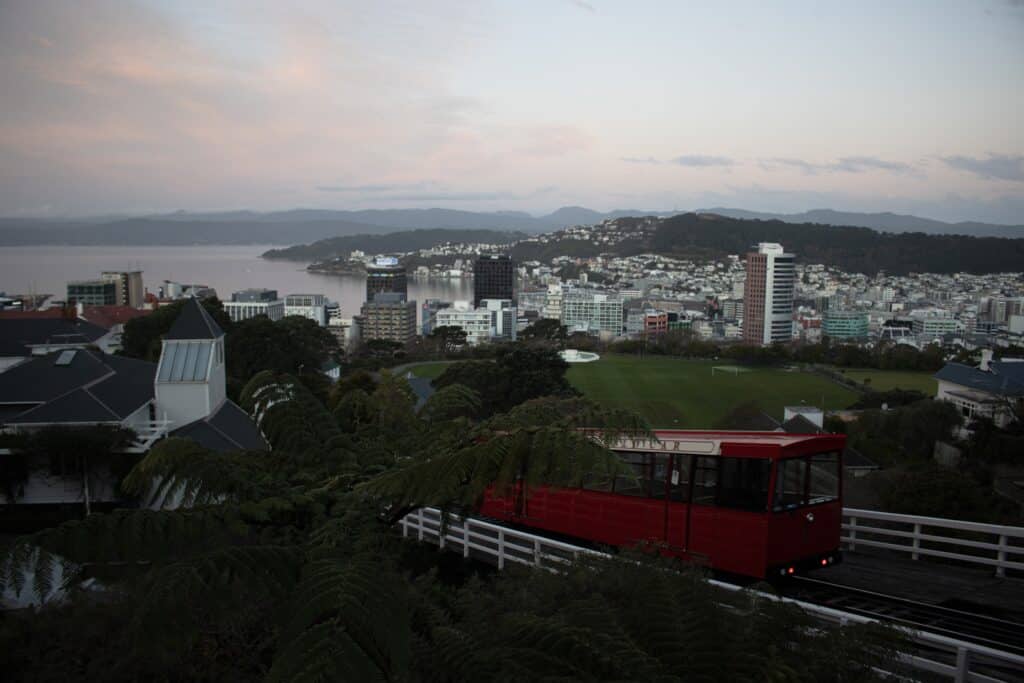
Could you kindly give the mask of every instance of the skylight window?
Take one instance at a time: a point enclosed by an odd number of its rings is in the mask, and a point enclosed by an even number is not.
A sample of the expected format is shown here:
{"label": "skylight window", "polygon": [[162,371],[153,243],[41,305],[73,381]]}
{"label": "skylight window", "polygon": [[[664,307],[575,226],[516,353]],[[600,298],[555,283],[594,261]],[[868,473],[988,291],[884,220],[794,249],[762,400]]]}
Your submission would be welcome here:
{"label": "skylight window", "polygon": [[208,368],[213,342],[209,341],[196,342],[192,341],[171,341],[166,343],[161,361],[158,381],[173,382],[203,381],[207,379]]}
{"label": "skylight window", "polygon": [[69,366],[73,360],[77,350],[73,349],[71,350],[65,350],[60,353],[54,363],[55,366]]}

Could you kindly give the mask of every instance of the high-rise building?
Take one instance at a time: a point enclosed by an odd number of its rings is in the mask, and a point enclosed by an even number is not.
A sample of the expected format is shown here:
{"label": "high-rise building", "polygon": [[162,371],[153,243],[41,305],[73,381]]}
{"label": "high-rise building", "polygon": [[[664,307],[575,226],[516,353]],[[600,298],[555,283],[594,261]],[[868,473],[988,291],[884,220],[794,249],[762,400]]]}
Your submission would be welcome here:
{"label": "high-rise building", "polygon": [[488,299],[500,299],[515,300],[515,264],[508,255],[481,255],[474,263],[474,306],[479,308],[481,300]]}
{"label": "high-rise building", "polygon": [[101,273],[101,280],[114,282],[116,287],[117,304],[141,309],[144,303],[145,294],[142,277],[142,271],[105,271]]}
{"label": "high-rise building", "polygon": [[88,306],[98,306],[119,305],[118,295],[119,287],[118,283],[112,280],[100,279],[102,280],[77,281],[67,282],[67,303],[76,303]]}
{"label": "high-rise building", "polygon": [[793,335],[793,323],[792,318],[795,281],[795,256],[785,252],[781,244],[773,243],[759,243],[757,252],[747,253],[744,298],[743,339],[745,343],[753,345],[765,345],[790,341]]}
{"label": "high-rise building", "polygon": [[416,335],[416,322],[417,314],[416,301],[406,301],[404,294],[397,292],[375,293],[373,300],[363,304],[358,322],[363,340],[387,340],[405,344],[413,340]]}
{"label": "high-rise building", "polygon": [[367,273],[366,286],[366,302],[373,302],[376,294],[383,293],[399,293],[403,299],[407,298],[407,278],[405,269],[399,262],[397,258],[389,257],[377,257],[373,263],[366,266]]}

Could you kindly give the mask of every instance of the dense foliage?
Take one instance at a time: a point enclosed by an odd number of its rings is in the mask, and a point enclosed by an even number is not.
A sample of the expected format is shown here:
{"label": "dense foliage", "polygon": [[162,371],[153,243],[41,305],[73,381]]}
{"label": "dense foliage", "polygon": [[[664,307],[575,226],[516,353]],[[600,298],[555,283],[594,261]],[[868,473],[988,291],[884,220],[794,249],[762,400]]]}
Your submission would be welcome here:
{"label": "dense foliage", "polygon": [[512,407],[530,399],[548,395],[571,396],[577,394],[565,377],[568,365],[554,349],[515,345],[497,349],[497,355],[494,361],[466,361],[452,364],[432,383],[437,389],[460,383],[478,393],[481,399],[480,417],[484,417],[508,410]]}
{"label": "dense foliage", "polygon": [[[136,317],[125,323],[121,341],[123,355],[153,362],[158,361],[161,351],[161,339],[167,334],[178,317],[186,301],[182,300],[161,306],[148,315]],[[229,330],[232,324],[220,301],[215,298],[207,298],[200,301],[204,308],[225,331]]]}
{"label": "dense foliage", "polygon": [[[643,432],[646,427],[631,415],[604,411],[584,399],[547,397],[529,400],[486,419],[476,419],[482,398],[471,388],[451,382],[415,411],[406,382],[385,372],[372,390],[363,380],[352,380],[331,411],[294,376],[264,371],[247,383],[239,398],[273,446],[272,452],[212,453],[182,438],[162,441],[135,466],[123,485],[147,507],[94,515],[16,540],[0,563],[3,586],[47,597],[62,583],[65,598],[38,609],[6,614],[0,622],[0,664],[9,680],[283,681],[640,680],[875,680],[874,666],[891,666],[897,640],[888,629],[814,625],[798,609],[747,594],[719,595],[696,574],[679,574],[645,560],[579,566],[560,576],[528,571],[492,574],[400,539],[387,524],[407,509],[428,503],[448,508],[473,504],[489,484],[507,488],[519,481],[576,484],[587,471],[618,468],[618,460],[600,444],[624,431]],[[510,356],[494,366],[519,370],[524,357]],[[597,439],[584,438],[575,426],[598,427]]]}
{"label": "dense foliage", "polygon": [[393,232],[386,234],[362,234],[327,238],[309,244],[269,250],[263,254],[263,258],[291,260],[308,262],[331,259],[337,257],[347,258],[354,249],[372,254],[391,253],[404,253],[432,247],[449,242],[460,243],[506,244],[525,237],[524,233],[505,232],[482,229],[443,229],[437,228]]}

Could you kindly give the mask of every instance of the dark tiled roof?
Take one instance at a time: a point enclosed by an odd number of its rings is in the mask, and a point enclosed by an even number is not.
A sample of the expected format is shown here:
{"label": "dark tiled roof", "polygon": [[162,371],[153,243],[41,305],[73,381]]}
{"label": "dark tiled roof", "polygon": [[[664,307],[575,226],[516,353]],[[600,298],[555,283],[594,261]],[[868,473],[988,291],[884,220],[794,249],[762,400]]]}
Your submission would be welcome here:
{"label": "dark tiled roof", "polygon": [[190,423],[173,431],[171,436],[176,436],[190,438],[206,448],[218,451],[251,450],[268,450],[268,446],[252,419],[238,406],[230,400],[225,400],[217,411],[207,418]]}
{"label": "dark tiled roof", "polygon": [[61,317],[37,317],[33,318],[0,318],[0,356],[27,356],[31,354],[30,346],[49,343],[58,344],[72,344],[85,346],[106,335],[108,331],[99,326],[83,320],[74,320]]}
{"label": "dark tiled roof", "polygon": [[57,398],[25,412],[10,420],[11,424],[61,423],[65,424],[86,423],[121,422],[121,417],[117,415],[106,406],[90,392],[84,389],[76,389]]}
{"label": "dark tiled roof", "polygon": [[224,335],[223,331],[196,298],[190,296],[186,301],[180,313],[164,339],[169,340],[190,340],[215,339]]}
{"label": "dark tiled roof", "polygon": [[109,374],[111,370],[105,362],[106,358],[104,354],[91,350],[82,349],[75,352],[70,364],[63,366],[54,365],[61,352],[53,352],[49,354],[34,357],[0,374],[0,403],[40,403],[51,400],[74,389],[93,383]]}
{"label": "dark tiled roof", "polygon": [[[5,411],[5,422],[17,424],[42,423],[108,422],[122,420],[143,406],[154,397],[153,386],[156,365],[149,362],[107,355],[93,349],[77,349],[68,363],[62,366],[55,363],[63,352],[56,352],[36,357],[0,374],[0,403],[23,405],[19,414],[11,415],[11,411]],[[25,404],[36,404],[29,409]]]}
{"label": "dark tiled roof", "polygon": [[972,389],[1002,396],[1024,396],[1024,363],[1020,362],[992,361],[990,365],[991,371],[987,372],[974,367],[958,363],[948,363],[933,376],[938,380],[945,381]]}
{"label": "dark tiled roof", "polygon": [[869,459],[857,450],[849,447],[844,449],[843,458],[843,468],[864,469],[880,469],[878,465]]}
{"label": "dark tiled roof", "polygon": [[793,434],[817,434],[824,431],[802,414],[798,414],[782,423],[781,427],[786,433]]}

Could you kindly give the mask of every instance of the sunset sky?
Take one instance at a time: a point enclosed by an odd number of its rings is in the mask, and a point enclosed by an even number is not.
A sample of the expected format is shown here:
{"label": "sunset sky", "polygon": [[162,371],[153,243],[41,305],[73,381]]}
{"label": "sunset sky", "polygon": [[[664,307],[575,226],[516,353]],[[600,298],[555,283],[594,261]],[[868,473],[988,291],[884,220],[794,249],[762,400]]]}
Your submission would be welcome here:
{"label": "sunset sky", "polygon": [[931,218],[1024,224],[1024,0],[691,3],[680,0],[556,0],[360,2],[169,2],[0,0],[0,216],[57,216],[185,210],[430,207],[545,212],[563,205],[664,210],[721,206],[788,213],[815,208],[913,213]]}

